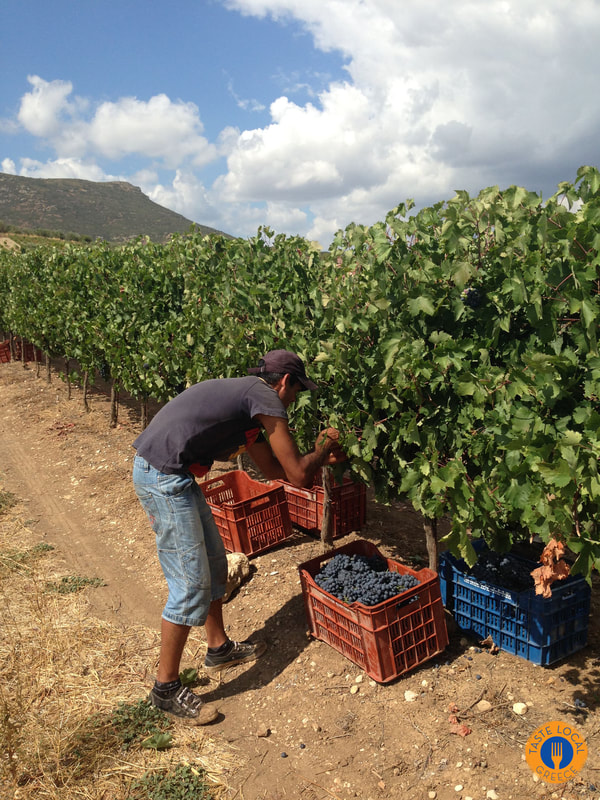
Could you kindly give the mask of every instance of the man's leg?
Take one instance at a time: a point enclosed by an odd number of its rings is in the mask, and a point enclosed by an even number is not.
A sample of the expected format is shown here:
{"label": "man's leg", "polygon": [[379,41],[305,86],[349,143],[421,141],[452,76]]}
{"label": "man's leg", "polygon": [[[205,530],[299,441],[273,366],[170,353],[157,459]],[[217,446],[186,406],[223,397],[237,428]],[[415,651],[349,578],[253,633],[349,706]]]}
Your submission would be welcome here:
{"label": "man's leg", "polygon": [[209,674],[220,672],[230,666],[255,660],[265,652],[267,645],[263,642],[238,642],[230,640],[226,633],[224,628],[222,608],[222,600],[216,600],[211,603],[205,625],[205,630],[208,648],[205,660],[204,667]]}
{"label": "man's leg", "polygon": [[169,622],[163,618],[161,621],[161,643],[159,664],[156,677],[159,682],[166,683],[179,679],[180,663],[182,655],[190,630],[189,626],[180,625]]}
{"label": "man's leg", "polygon": [[[165,610],[172,619],[161,618],[161,649],[156,679],[148,699],[155,706],[168,713],[186,720],[192,724],[201,725],[214,721],[218,716],[218,707],[213,703],[207,704],[187,686],[182,685],[179,676],[181,658],[192,624],[202,624],[203,614],[210,603],[210,575],[203,546],[203,530],[196,508],[196,502],[192,488],[196,485],[192,477],[161,474],[142,459],[135,456],[133,474],[135,491],[155,530],[159,559],[168,584],[169,594]],[[198,582],[189,579],[198,576]]]}
{"label": "man's leg", "polygon": [[205,624],[205,631],[208,648],[219,648],[229,640],[224,628],[222,600],[218,599],[211,602],[207,618]]}

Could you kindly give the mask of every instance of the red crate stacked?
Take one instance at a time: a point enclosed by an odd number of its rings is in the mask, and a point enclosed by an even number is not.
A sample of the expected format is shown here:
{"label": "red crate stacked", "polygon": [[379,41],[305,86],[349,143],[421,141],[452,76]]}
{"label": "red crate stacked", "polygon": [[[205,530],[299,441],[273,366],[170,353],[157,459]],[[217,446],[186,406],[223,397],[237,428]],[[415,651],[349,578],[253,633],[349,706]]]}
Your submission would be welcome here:
{"label": "red crate stacked", "polygon": [[[354,482],[345,476],[341,484],[332,481],[331,491],[333,538],[338,538],[354,531],[359,531],[366,522],[366,488],[364,484]],[[324,491],[321,484],[322,479],[320,473],[316,478],[313,487],[309,489],[298,488],[285,481],[277,481],[285,489],[292,524],[311,533],[320,532],[322,523],[324,504]]]}
{"label": "red crate stacked", "polygon": [[412,575],[420,582],[417,586],[374,606],[367,606],[357,602],[350,604],[345,603],[318,586],[314,579],[322,569],[325,563],[339,553],[383,557],[374,545],[364,540],[357,540],[304,563],[299,568],[306,613],[311,635],[320,640],[326,642],[364,670],[375,681],[386,684],[442,652],[449,643],[438,574],[427,568],[415,571],[390,559],[384,559],[390,571]]}
{"label": "red crate stacked", "polygon": [[226,549],[231,552],[241,552],[251,556],[273,547],[292,535],[292,527],[284,491],[282,487],[274,483],[264,483],[252,480],[244,471],[235,470],[213,479],[200,482],[199,485],[209,504]]}
{"label": "red crate stacked", "polygon": [[[37,354],[37,361],[42,361],[42,354],[41,350],[30,343],[24,343],[24,349],[25,361],[30,362],[36,360],[36,352]],[[11,360],[10,345],[9,339],[0,344],[0,363],[6,363]],[[22,357],[22,348],[20,339],[15,339],[13,345],[14,346],[15,360],[20,361]]]}
{"label": "red crate stacked", "polygon": [[7,363],[11,361],[10,344],[8,339],[0,344],[0,363]]}

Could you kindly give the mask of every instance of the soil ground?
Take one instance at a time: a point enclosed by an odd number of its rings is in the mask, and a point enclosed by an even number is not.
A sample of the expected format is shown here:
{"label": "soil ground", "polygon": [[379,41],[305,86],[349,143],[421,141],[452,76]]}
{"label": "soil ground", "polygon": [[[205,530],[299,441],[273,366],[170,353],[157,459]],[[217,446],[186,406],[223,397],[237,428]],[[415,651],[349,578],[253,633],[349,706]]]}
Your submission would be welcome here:
{"label": "soil ground", "polygon": [[[221,718],[208,729],[212,739],[238,752],[238,763],[228,776],[231,797],[245,800],[418,798],[520,800],[524,798],[600,799],[600,638],[598,580],[594,581],[587,647],[546,669],[504,652],[494,655],[475,640],[466,640],[447,615],[450,643],[443,653],[389,684],[378,684],[329,645],[309,637],[297,566],[321,553],[320,541],[299,531],[278,547],[252,559],[252,576],[229,600],[224,610],[231,637],[266,639],[269,651],[257,663],[232,669],[220,686],[207,680],[198,691],[220,704]],[[108,396],[98,387],[91,392],[91,412],[83,411],[81,391],[75,387],[69,400],[66,385],[54,373],[50,384],[31,366],[12,363],[0,365],[0,485],[25,501],[34,542],[14,543],[29,547],[41,541],[54,545],[63,556],[66,573],[103,579],[105,586],[90,591],[92,614],[107,620],[149,626],[149,642],[155,641],[166,591],[154,551],[153,534],[133,492],[130,479],[133,440],[141,428],[137,405],[121,404],[117,428],[108,428]],[[538,779],[524,760],[524,745],[534,729],[556,719],[576,728],[587,741],[589,755],[584,767],[570,782],[554,786]],[[383,554],[418,570],[427,560],[421,520],[408,506],[380,507],[369,496],[366,527],[335,542],[336,546],[361,537],[375,544]],[[203,648],[201,631],[188,647],[182,667],[197,667],[202,675]],[[472,732],[462,737],[450,718],[452,714]],[[157,649],[149,653],[149,675],[156,667]],[[528,711],[522,716],[512,710],[515,703],[525,703]],[[480,711],[479,700],[488,700],[490,710]]]}

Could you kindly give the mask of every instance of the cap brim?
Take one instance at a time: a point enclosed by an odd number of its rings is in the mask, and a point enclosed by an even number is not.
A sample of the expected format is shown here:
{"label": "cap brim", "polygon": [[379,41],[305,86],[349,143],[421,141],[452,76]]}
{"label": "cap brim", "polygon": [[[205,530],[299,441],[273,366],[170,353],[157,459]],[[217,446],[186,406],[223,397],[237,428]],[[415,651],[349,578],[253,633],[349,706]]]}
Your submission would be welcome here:
{"label": "cap brim", "polygon": [[315,391],[319,388],[315,383],[305,376],[296,376],[304,388],[311,391]]}

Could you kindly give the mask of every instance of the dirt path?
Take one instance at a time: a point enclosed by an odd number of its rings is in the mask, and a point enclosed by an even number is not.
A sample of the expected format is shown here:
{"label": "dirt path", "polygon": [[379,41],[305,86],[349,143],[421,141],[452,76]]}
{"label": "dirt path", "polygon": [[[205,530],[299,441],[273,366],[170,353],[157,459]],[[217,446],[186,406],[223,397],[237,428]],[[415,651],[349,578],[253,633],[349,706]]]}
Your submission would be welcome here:
{"label": "dirt path", "polygon": [[[600,664],[597,583],[594,590],[588,648],[545,670],[510,654],[493,655],[452,631],[450,645],[443,654],[389,685],[379,685],[328,645],[308,638],[297,565],[319,554],[320,543],[299,532],[281,546],[252,560],[253,576],[225,607],[232,637],[256,636],[268,640],[269,653],[255,665],[232,671],[223,685],[205,684],[206,699],[218,700],[224,717],[211,728],[211,736],[239,750],[239,766],[229,777],[233,797],[247,800],[416,798],[458,799],[600,798],[600,724],[597,710],[600,702]],[[66,573],[102,578],[106,585],[90,593],[94,614],[122,624],[141,622],[149,627],[149,641],[158,627],[164,596],[163,580],[155,558],[153,536],[130,486],[131,443],[140,427],[136,410],[121,405],[119,428],[108,430],[108,400],[100,392],[92,396],[92,413],[83,412],[79,389],[68,401],[65,386],[56,376],[50,386],[31,369],[11,364],[0,366],[0,485],[27,501],[32,543],[44,540],[61,551]],[[524,760],[524,742],[539,725],[557,719],[576,726],[588,742],[589,756],[585,768],[574,780],[557,788],[536,780]],[[426,557],[420,519],[402,505],[388,510],[369,502],[367,525],[360,535],[376,544],[386,555],[418,567]],[[202,632],[192,638],[183,667],[202,665]],[[449,705],[459,708],[460,718],[473,732],[464,737],[452,732]],[[515,701],[527,704],[527,713],[520,717],[512,711]],[[488,699],[490,711],[479,712],[476,703]],[[576,697],[586,702],[585,710],[575,709]],[[353,533],[342,542],[360,537]]]}

